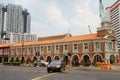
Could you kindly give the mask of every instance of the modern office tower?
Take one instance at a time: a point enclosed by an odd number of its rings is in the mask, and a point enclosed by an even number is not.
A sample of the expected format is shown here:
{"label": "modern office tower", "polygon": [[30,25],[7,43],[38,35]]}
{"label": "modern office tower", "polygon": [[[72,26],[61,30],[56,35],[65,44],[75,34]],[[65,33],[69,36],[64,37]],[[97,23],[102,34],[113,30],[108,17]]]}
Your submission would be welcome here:
{"label": "modern office tower", "polygon": [[[9,4],[5,7],[7,8],[6,17],[6,31],[7,33],[11,32],[16,33],[29,33],[30,35],[30,22],[31,20],[30,15],[27,10],[23,10],[22,6],[18,5]],[[8,34],[5,36],[8,37]]]}
{"label": "modern office tower", "polygon": [[118,39],[118,48],[120,48],[120,0],[117,0],[114,4],[109,7],[106,8],[107,12],[109,16],[110,22],[111,20],[112,26],[113,26],[115,30],[115,34]]}
{"label": "modern office tower", "polygon": [[4,27],[4,5],[0,3],[0,38],[4,37],[3,36],[2,33],[3,35]]}

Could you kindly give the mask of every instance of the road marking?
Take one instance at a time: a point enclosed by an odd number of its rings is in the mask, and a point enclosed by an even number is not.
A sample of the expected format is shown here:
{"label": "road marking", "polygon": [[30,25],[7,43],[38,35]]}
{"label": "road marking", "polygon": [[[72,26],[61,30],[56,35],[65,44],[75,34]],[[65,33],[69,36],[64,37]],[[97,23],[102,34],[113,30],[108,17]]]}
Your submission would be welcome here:
{"label": "road marking", "polygon": [[43,78],[56,74],[58,74],[58,72],[54,73],[53,73],[42,76],[32,79],[33,80],[37,80]]}
{"label": "road marking", "polygon": [[[52,75],[58,74],[60,72],[56,72],[56,73],[47,74],[36,78],[30,79],[33,80],[38,80]],[[73,69],[68,69],[64,71],[62,72],[66,72],[71,70]]]}

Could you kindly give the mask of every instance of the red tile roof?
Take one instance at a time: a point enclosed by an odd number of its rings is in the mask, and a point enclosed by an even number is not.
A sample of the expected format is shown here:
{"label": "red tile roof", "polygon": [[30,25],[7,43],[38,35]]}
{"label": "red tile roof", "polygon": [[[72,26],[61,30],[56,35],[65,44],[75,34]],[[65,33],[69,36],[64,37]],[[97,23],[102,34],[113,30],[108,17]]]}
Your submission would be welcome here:
{"label": "red tile roof", "polygon": [[77,36],[69,37],[63,41],[66,41],[64,42],[75,41],[86,40],[97,39],[103,38],[96,35],[98,34],[86,34],[88,35],[83,35]]}
{"label": "red tile roof", "polygon": [[37,37],[40,38],[48,38],[55,37],[66,36],[68,34],[59,34],[59,35],[47,36]]}
{"label": "red tile roof", "polygon": [[[25,46],[30,45],[43,44],[49,44],[54,43],[67,42],[76,41],[89,40],[94,39],[98,39],[103,38],[96,35],[98,34],[88,34],[86,35],[82,35],[69,37],[65,39],[59,39],[47,40],[39,41],[25,42],[19,42],[11,44],[9,45],[14,46],[20,46],[24,45]],[[5,45],[0,45],[0,47],[10,46],[8,45],[10,44],[3,44]]]}
{"label": "red tile roof", "polygon": [[9,44],[0,44],[0,48],[3,47],[9,47],[11,45]]}

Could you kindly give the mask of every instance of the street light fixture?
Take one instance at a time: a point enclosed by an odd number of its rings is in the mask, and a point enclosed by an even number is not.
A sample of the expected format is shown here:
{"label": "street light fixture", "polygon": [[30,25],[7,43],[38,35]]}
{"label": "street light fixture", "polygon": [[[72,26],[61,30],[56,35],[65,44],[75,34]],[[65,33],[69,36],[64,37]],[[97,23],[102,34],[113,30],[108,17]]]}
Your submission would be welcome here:
{"label": "street light fixture", "polygon": [[22,42],[22,63],[22,65],[24,61],[23,60],[24,59],[23,54],[24,46],[24,42]]}
{"label": "street light fixture", "polygon": [[[116,40],[114,36],[114,39],[110,40],[113,42],[113,45],[114,55],[116,51],[115,50],[115,42]],[[116,55],[115,57],[115,64],[116,62]]]}
{"label": "street light fixture", "polygon": [[39,59],[39,54],[40,56],[39,52],[36,52],[35,54],[37,57],[36,61],[37,63],[37,67],[39,67],[39,63],[38,65]]}
{"label": "street light fixture", "polygon": [[24,49],[25,51],[24,46],[24,35],[22,35],[22,65],[24,62]]}

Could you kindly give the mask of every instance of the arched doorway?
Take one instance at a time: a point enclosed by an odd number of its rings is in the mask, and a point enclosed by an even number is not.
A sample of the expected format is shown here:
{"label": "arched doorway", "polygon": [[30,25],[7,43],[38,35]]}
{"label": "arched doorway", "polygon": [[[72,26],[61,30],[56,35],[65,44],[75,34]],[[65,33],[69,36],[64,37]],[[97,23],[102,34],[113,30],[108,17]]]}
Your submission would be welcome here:
{"label": "arched doorway", "polygon": [[47,60],[46,61],[50,63],[52,59],[51,58],[50,56],[47,56]]}
{"label": "arched doorway", "polygon": [[91,63],[90,60],[89,56],[88,55],[84,55],[83,58],[83,66],[88,67],[89,67]]}
{"label": "arched doorway", "polygon": [[14,62],[14,58],[12,57],[10,61],[10,62]]}
{"label": "arched doorway", "polygon": [[[5,56],[4,58],[4,62],[8,62],[8,56]],[[13,60],[14,62],[14,57]]]}
{"label": "arched doorway", "polygon": [[99,55],[95,55],[94,58],[94,64],[97,62],[102,62],[102,57]]}
{"label": "arched doorway", "polygon": [[72,58],[72,66],[79,66],[79,59],[77,55],[74,55]]}
{"label": "arched doorway", "polygon": [[0,64],[2,61],[2,57],[0,57]]}
{"label": "arched doorway", "polygon": [[34,55],[33,62],[36,61],[37,61],[37,57],[35,56]]}
{"label": "arched doorway", "polygon": [[27,64],[30,64],[31,62],[31,60],[29,56],[26,61]]}
{"label": "arched doorway", "polygon": [[59,56],[55,56],[54,59],[55,60],[59,60]]}
{"label": "arched doorway", "polygon": [[19,62],[19,58],[17,57],[15,61],[15,62]]}
{"label": "arched doorway", "polygon": [[65,55],[63,58],[63,62],[67,65],[69,63],[68,58],[68,56]]}
{"label": "arched doorway", "polygon": [[25,59],[26,58],[22,57],[21,62],[24,63],[25,63]]}
{"label": "arched doorway", "polygon": [[116,56],[112,55],[110,57],[110,64],[114,64],[115,62],[115,57]]}
{"label": "arched doorway", "polygon": [[44,60],[43,56],[40,56],[40,60]]}

